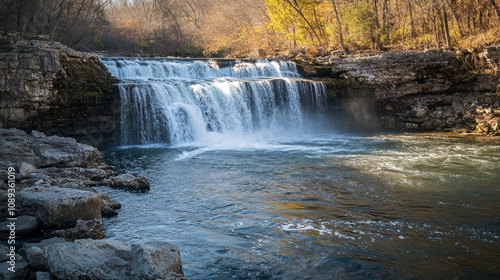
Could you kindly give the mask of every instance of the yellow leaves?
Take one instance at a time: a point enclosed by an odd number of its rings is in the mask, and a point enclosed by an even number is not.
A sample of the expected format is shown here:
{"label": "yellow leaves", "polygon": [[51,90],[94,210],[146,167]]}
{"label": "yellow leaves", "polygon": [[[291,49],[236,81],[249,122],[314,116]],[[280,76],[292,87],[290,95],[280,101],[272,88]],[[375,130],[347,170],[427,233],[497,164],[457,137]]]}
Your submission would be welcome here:
{"label": "yellow leaves", "polygon": [[[294,1],[289,3],[284,0],[267,0],[266,3],[267,12],[271,22],[267,26],[269,30],[279,33],[288,40],[290,44],[302,46],[315,46],[318,42],[313,38],[312,33],[319,33],[323,35],[322,41],[327,41],[326,34],[324,31],[329,24],[329,13],[332,7],[328,2],[321,1],[301,0]],[[311,25],[315,29],[311,30]]]}

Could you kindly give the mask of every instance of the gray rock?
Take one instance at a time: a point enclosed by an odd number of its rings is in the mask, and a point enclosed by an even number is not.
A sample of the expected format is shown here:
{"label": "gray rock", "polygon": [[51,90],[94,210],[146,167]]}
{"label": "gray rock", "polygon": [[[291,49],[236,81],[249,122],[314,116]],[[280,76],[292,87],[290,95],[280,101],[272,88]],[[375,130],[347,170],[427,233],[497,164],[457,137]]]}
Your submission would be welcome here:
{"label": "gray rock", "polygon": [[102,156],[96,148],[88,145],[77,143],[75,139],[55,136],[51,136],[43,139],[40,139],[42,143],[34,147],[35,153],[40,157],[41,163],[41,167],[55,166],[58,167],[94,167],[102,164]]}
{"label": "gray rock", "polygon": [[88,191],[64,188],[56,187],[44,188],[46,187],[30,187],[22,190],[18,193],[19,209],[36,217],[38,222],[42,227],[49,228],[66,228],[76,226],[76,221],[80,219],[85,220],[101,219],[101,214],[102,202],[97,193]]}
{"label": "gray rock", "polygon": [[70,229],[66,230],[60,230],[55,232],[54,235],[58,237],[61,237],[69,241],[72,241],[76,239],[84,239],[88,238],[95,239],[101,239],[105,237],[105,236],[102,230],[102,220],[98,219],[94,220],[77,220],[75,228]]}
{"label": "gray rock", "polygon": [[118,212],[115,210],[108,204],[104,201],[103,200],[103,205],[102,210],[101,212],[103,217],[108,218],[113,217],[118,215]]}
{"label": "gray rock", "polygon": [[0,245],[0,262],[5,262],[3,261],[7,260],[8,249],[7,247],[1,244]]}
{"label": "gray rock", "polygon": [[50,273],[43,271],[37,271],[35,275],[35,280],[52,280],[52,276],[51,278]]}
{"label": "gray rock", "polygon": [[22,162],[19,169],[19,173],[21,177],[22,178],[24,179],[29,177],[30,174],[36,170],[36,168],[34,165],[24,162]]}
{"label": "gray rock", "polygon": [[18,129],[12,128],[8,129],[0,129],[0,137],[6,137],[10,136],[25,137],[29,135],[24,131]]}
{"label": "gray rock", "polygon": [[417,118],[424,117],[427,115],[428,109],[429,108],[423,107],[414,107],[412,111],[413,113]]}
{"label": "gray rock", "polygon": [[132,174],[121,174],[115,177],[109,178],[111,179],[104,180],[104,184],[106,184],[114,188],[120,188],[132,191],[141,192],[146,192],[150,190],[150,185],[146,178],[142,177],[138,177]]}
{"label": "gray rock", "polygon": [[132,245],[131,279],[143,280],[164,279],[179,279],[184,276],[179,248],[167,242],[147,242],[149,243],[136,244]]}
{"label": "gray rock", "polygon": [[96,148],[83,144],[78,143],[72,138],[67,138],[54,136],[48,137],[41,137],[34,132],[30,135],[23,131],[15,129],[0,129],[0,163],[4,166],[17,166],[19,162],[24,162],[32,165],[36,167],[77,167],[92,168],[102,165],[102,155]]}
{"label": "gray rock", "polygon": [[44,133],[34,130],[31,131],[31,136],[35,137],[36,138],[45,138],[47,137]]}
{"label": "gray rock", "polygon": [[23,215],[25,216],[19,216],[16,221],[8,221],[0,223],[0,233],[9,233],[11,229],[7,228],[10,223],[15,223],[15,229],[16,235],[21,236],[27,236],[31,234],[37,233],[39,228],[38,225],[37,221],[35,217],[29,216]]}
{"label": "gray rock", "polygon": [[11,266],[6,262],[4,262],[0,263],[0,279],[9,280],[21,280],[28,279],[28,277],[30,273],[30,267],[29,267],[27,262],[20,261],[16,261],[15,268],[15,272],[12,272],[7,269]]}
{"label": "gray rock", "polygon": [[54,238],[45,239],[38,243],[24,243],[23,245],[23,249],[22,247],[21,252],[22,254],[22,250],[26,250],[32,247],[38,247],[43,249],[44,248],[47,246],[49,246],[58,243],[62,243],[67,242],[62,238],[56,237],[52,237]]}
{"label": "gray rock", "polygon": [[39,247],[33,246],[26,250],[25,249],[26,257],[30,266],[33,270],[42,271],[46,271],[48,270],[45,258],[43,249]]}
{"label": "gray rock", "polygon": [[102,209],[102,216],[105,217],[112,217],[118,215],[118,211],[114,211],[121,208],[121,204],[118,202],[110,198],[108,194],[104,192],[98,192],[101,198],[103,206]]}
{"label": "gray rock", "polygon": [[179,249],[174,245],[164,242],[152,242],[143,244],[133,245],[107,240],[101,240],[82,239],[72,242],[57,243],[47,246],[43,249],[43,254],[45,258],[46,267],[52,276],[56,279],[78,280],[82,279],[105,280],[124,280],[128,279],[139,280],[180,279],[185,279],[182,268]]}
{"label": "gray rock", "polygon": [[85,239],[83,240],[77,240],[71,243],[60,243],[48,246],[44,249],[44,253],[50,274],[58,279],[75,280],[87,279],[100,280],[121,280],[130,279],[131,246],[125,243],[121,243],[109,240],[95,240]]}

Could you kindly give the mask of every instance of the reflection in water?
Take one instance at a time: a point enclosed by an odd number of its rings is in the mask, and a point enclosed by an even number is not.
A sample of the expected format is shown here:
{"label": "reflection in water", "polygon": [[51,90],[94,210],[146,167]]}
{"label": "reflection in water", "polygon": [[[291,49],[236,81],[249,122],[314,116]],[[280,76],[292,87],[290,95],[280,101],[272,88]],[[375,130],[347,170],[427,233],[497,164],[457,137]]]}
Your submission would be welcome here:
{"label": "reflection in water", "polygon": [[495,279],[500,277],[499,231],[500,169],[500,142],[427,135],[402,135],[366,137],[326,135],[258,142],[240,142],[235,146],[225,143],[193,147],[132,147],[107,151],[107,161],[120,170],[138,173],[149,178],[152,186],[151,193],[143,195],[111,190],[113,197],[124,204],[119,216],[105,221],[108,238],[120,241],[163,240],[173,243],[181,248],[186,275],[194,279],[396,279],[406,278],[429,279],[461,279],[468,278]]}

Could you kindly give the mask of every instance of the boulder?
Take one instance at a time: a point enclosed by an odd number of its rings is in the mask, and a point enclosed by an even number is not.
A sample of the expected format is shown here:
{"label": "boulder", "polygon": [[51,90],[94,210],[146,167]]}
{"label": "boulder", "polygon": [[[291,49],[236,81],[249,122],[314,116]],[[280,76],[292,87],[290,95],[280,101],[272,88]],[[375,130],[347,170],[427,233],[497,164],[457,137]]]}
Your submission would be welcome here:
{"label": "boulder", "polygon": [[52,276],[51,278],[50,273],[43,271],[37,271],[35,275],[35,280],[52,280]]}
{"label": "boulder", "polygon": [[31,132],[31,136],[35,137],[36,138],[45,138],[47,137],[43,132],[35,131],[37,130],[32,130]]}
{"label": "boulder", "polygon": [[34,165],[24,162],[22,162],[19,168],[19,173],[21,177],[22,178],[24,179],[29,177],[30,174],[36,170],[36,168]]}
{"label": "boulder", "polygon": [[184,276],[179,248],[167,242],[148,242],[148,243],[132,244],[131,279],[141,280],[160,279],[179,279]]}
{"label": "boulder", "polygon": [[23,131],[16,129],[0,129],[0,164],[3,166],[17,166],[19,162],[25,162],[36,166],[40,166],[40,158],[35,153],[31,147],[29,142],[30,137]]}
{"label": "boulder", "polygon": [[153,242],[134,245],[107,240],[101,240],[81,239],[73,242],[57,243],[43,247],[43,254],[45,263],[45,267],[37,266],[37,269],[47,269],[53,279],[78,280],[82,279],[105,280],[157,280],[164,279],[177,280],[185,279],[183,272],[179,249],[174,245],[164,242]]}
{"label": "boulder", "polygon": [[126,173],[128,174],[122,174],[103,181],[103,183],[111,187],[116,188],[120,188],[132,191],[139,192],[146,192],[150,190],[150,185],[146,178],[142,177],[138,177],[132,174]]}
{"label": "boulder", "polygon": [[55,236],[63,238],[69,241],[72,241],[76,239],[84,239],[88,238],[95,239],[101,239],[105,237],[105,236],[102,230],[102,219],[97,219],[95,220],[77,220],[75,228],[64,230],[59,230],[53,233]]}
{"label": "boulder", "polygon": [[25,243],[24,242],[23,247],[20,251],[21,255],[22,254],[27,250],[30,248],[34,247],[38,247],[42,249],[46,247],[47,246],[52,245],[58,243],[62,243],[66,241],[62,238],[56,237],[52,237],[54,238],[45,239],[41,241],[38,243]]}
{"label": "boulder", "polygon": [[45,258],[43,254],[43,250],[39,247],[33,246],[26,250],[25,249],[26,257],[30,266],[33,270],[42,271],[46,271],[47,267]]}
{"label": "boulder", "polygon": [[30,266],[33,270],[44,271],[48,270],[46,263],[44,252],[44,248],[53,244],[67,242],[63,238],[56,237],[52,238],[43,240],[39,243],[25,243],[19,253],[25,255],[28,262]]}
{"label": "boulder", "polygon": [[11,222],[15,222],[15,231],[17,236],[29,236],[30,234],[34,234],[40,231],[39,230],[39,229],[37,221],[35,217],[29,216],[23,215],[25,216],[21,216],[17,217],[17,220],[13,221],[8,221],[0,223],[0,233],[9,233],[10,231],[11,230],[7,227]]}
{"label": "boulder", "polygon": [[30,267],[29,267],[27,262],[23,261],[17,261],[17,257],[16,259],[16,263],[14,272],[9,271],[8,268],[10,267],[9,263],[5,262],[0,263],[0,279],[7,280],[21,280],[28,279],[30,272]]}
{"label": "boulder", "polygon": [[78,143],[75,139],[55,136],[44,138],[36,138],[42,143],[35,145],[34,152],[40,157],[41,163],[41,167],[53,166],[58,167],[94,167],[102,164],[102,156],[96,148],[88,145]]}
{"label": "boulder", "polygon": [[[0,163],[5,166],[14,166],[21,167],[19,171],[24,171],[24,178],[27,178],[30,173],[34,171],[33,167],[78,167],[90,168],[102,165],[102,154],[95,148],[88,145],[78,143],[75,139],[55,136],[47,137],[41,133],[34,131],[29,136],[26,132],[16,129],[4,129],[0,128],[0,150],[1,156]],[[32,167],[28,166],[27,164],[34,166]]]}
{"label": "boulder", "polygon": [[81,190],[56,187],[31,187],[21,190],[18,194],[19,208],[24,212],[34,216],[42,227],[59,229],[63,228],[74,227],[78,219],[87,220],[101,219],[101,213],[102,203],[99,195],[93,192]]}
{"label": "boulder", "polygon": [[7,256],[8,252],[9,252],[7,247],[1,244],[0,245],[0,262],[5,262],[3,261],[7,260]]}
{"label": "boulder", "polygon": [[108,194],[104,192],[99,192],[99,194],[102,200],[102,206],[103,204],[102,211],[102,216],[105,217],[112,217],[118,215],[118,211],[114,211],[121,208],[121,204],[118,202],[110,198]]}
{"label": "boulder", "polygon": [[44,251],[48,269],[50,273],[55,279],[76,280],[86,279],[101,280],[121,280],[130,279],[131,246],[125,243],[121,243],[109,240],[98,240],[84,239],[82,240],[77,240],[71,243],[65,242],[47,246]]}

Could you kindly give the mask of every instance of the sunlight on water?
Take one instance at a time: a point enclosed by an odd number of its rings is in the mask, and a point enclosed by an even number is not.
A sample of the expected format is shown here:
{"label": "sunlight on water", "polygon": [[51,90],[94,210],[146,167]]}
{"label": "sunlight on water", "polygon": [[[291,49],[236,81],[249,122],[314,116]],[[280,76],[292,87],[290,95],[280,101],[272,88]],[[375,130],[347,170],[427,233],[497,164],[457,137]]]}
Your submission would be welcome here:
{"label": "sunlight on water", "polygon": [[441,135],[390,135],[363,137],[352,135],[324,135],[280,136],[269,134],[256,134],[245,137],[215,134],[204,141],[170,146],[145,146],[114,149],[106,152],[106,161],[121,171],[134,172],[147,177],[151,183],[151,192],[145,195],[110,190],[112,196],[124,204],[119,215],[106,221],[106,232],[110,239],[131,242],[150,240],[164,240],[180,246],[186,276],[195,279],[496,279],[500,276],[500,219],[500,142],[462,137],[449,137]]}
{"label": "sunlight on water", "polygon": [[393,141],[399,149],[380,150],[366,155],[346,155],[338,158],[342,161],[346,161],[348,166],[363,170],[384,180],[387,184],[424,188],[430,185],[434,188],[438,186],[449,187],[451,183],[454,189],[483,186],[494,188],[498,191],[500,186],[495,185],[483,179],[490,177],[496,179],[500,178],[499,168],[500,162],[500,157],[498,153],[500,149],[500,144],[481,141],[452,137],[445,137],[438,135],[423,135],[416,139],[410,135],[383,136],[384,140]]}

